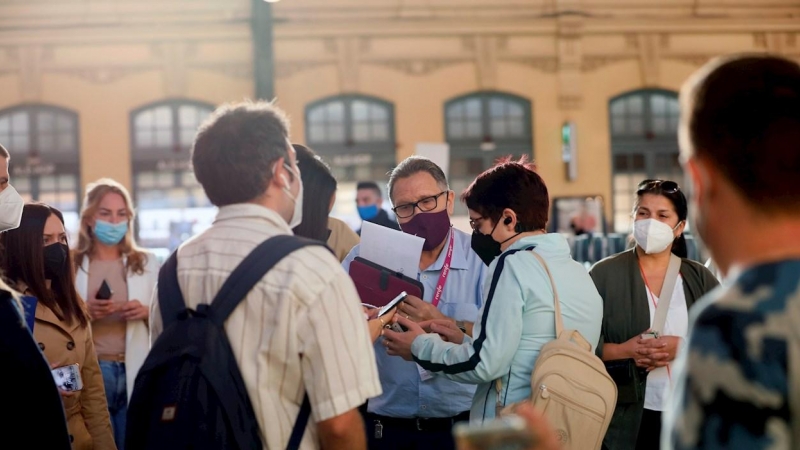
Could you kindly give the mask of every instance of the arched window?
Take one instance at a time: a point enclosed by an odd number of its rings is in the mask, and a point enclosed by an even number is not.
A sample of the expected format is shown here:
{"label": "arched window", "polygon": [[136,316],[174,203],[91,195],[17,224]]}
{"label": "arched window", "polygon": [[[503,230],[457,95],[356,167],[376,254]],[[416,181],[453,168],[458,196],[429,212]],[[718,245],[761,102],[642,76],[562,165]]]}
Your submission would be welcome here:
{"label": "arched window", "polygon": [[310,104],[306,108],[305,117],[306,143],[314,150],[330,165],[334,174],[340,182],[346,182],[366,180],[382,181],[386,178],[386,174],[396,163],[396,144],[394,122],[394,106],[389,102],[370,96],[348,94],[323,99]]}
{"label": "arched window", "polygon": [[78,230],[79,207],[81,191],[78,117],[75,112],[59,107],[47,105],[22,105],[0,111],[0,141],[9,151],[11,155],[10,174],[12,183],[26,201],[40,201],[55,207],[63,212],[67,231],[73,234]]}
{"label": "arched window", "polygon": [[614,229],[618,232],[629,232],[631,228],[633,202],[638,183],[646,179],[671,179],[681,184],[681,170],[678,158],[679,153],[677,133],[679,118],[679,105],[676,93],[662,90],[637,90],[613,98],[609,104],[611,136],[613,205],[614,215]]}
{"label": "arched window", "polygon": [[[530,101],[518,96],[496,92],[478,92],[456,98],[447,102],[444,107],[446,140],[450,146],[450,157],[449,180],[452,188],[457,192],[462,192],[476,176],[491,166],[498,157],[509,155],[517,157],[524,155],[532,157],[533,153],[532,124],[532,109]],[[459,213],[466,213],[460,202],[455,206]]]}
{"label": "arched window", "polygon": [[190,151],[198,127],[214,110],[214,105],[188,100],[168,100],[144,106],[131,112],[133,185],[136,204],[138,211],[138,237],[140,244],[146,247],[173,250],[184,240],[210,226],[216,213],[196,179],[191,168]]}

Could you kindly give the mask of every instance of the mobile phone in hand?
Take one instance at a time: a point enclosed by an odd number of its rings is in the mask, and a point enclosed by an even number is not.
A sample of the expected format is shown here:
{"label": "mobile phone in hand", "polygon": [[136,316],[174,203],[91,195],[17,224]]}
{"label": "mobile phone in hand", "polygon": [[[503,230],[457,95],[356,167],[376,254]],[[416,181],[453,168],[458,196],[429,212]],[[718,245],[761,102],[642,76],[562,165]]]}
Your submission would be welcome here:
{"label": "mobile phone in hand", "polygon": [[534,447],[537,440],[528,428],[525,420],[515,415],[509,415],[479,424],[471,424],[467,422],[459,422],[454,426],[453,431],[458,450],[527,450]]}
{"label": "mobile phone in hand", "polygon": [[407,292],[403,291],[391,301],[389,303],[382,307],[377,317],[381,317],[389,312],[396,306],[401,302],[404,301],[407,296]]}
{"label": "mobile phone in hand", "polygon": [[83,383],[80,371],[79,364],[74,364],[58,367],[51,370],[53,377],[58,388],[64,391],[70,392],[79,391],[83,389]]}
{"label": "mobile phone in hand", "polygon": [[101,285],[95,297],[96,299],[101,300],[109,300],[113,297],[113,292],[108,284],[106,280],[104,280]]}

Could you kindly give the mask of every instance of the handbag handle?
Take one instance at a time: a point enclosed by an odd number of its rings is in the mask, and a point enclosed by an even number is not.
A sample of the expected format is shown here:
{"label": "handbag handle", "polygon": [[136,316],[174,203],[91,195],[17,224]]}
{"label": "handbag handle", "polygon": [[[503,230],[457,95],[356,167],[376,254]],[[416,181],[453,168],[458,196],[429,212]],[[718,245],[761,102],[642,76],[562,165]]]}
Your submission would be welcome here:
{"label": "handbag handle", "polygon": [[[555,321],[556,337],[558,338],[562,333],[564,329],[563,320],[561,315],[560,302],[556,286],[554,280],[547,264],[543,258],[534,250],[532,248],[531,252],[544,268],[550,281],[554,296]],[[586,341],[581,336],[581,337],[585,343]],[[592,348],[590,344],[588,348]]]}

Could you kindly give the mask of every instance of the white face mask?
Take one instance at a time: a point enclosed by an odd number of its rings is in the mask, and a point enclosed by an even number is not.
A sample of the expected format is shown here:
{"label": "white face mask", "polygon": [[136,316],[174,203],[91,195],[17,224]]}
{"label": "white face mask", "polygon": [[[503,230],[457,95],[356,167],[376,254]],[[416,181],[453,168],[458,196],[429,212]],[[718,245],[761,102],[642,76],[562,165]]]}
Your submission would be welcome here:
{"label": "white face mask", "polygon": [[642,219],[634,222],[634,238],[637,244],[643,249],[646,254],[655,254],[663,252],[676,239],[672,232],[677,228],[680,223],[674,228],[669,227],[669,225],[654,219]]}
{"label": "white face mask", "polygon": [[294,174],[299,183],[299,190],[297,196],[295,196],[291,193],[289,180],[283,175],[281,175],[285,182],[284,191],[294,203],[294,211],[288,223],[289,227],[293,229],[302,223],[303,199],[303,184],[299,173],[295,173],[288,164],[283,164],[287,169]]}
{"label": "white face mask", "polygon": [[9,184],[0,194],[0,232],[11,230],[19,227],[23,211],[24,201],[15,189]]}

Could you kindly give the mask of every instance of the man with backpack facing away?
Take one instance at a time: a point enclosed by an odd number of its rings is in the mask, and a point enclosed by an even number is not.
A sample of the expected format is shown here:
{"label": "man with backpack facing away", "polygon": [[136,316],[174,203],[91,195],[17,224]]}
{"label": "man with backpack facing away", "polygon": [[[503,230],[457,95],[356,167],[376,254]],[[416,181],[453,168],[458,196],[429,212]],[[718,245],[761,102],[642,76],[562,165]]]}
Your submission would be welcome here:
{"label": "man with backpack facing away", "polygon": [[[235,286],[248,284],[231,274],[237,266],[248,266],[254,274],[271,264],[275,264],[237,304],[224,322],[224,329],[256,420],[261,442],[246,442],[246,448],[283,449],[294,433],[302,437],[301,449],[365,449],[364,425],[356,408],[381,392],[371,342],[355,288],[330,251],[289,236],[302,219],[302,185],[294,151],[288,140],[288,124],[284,113],[269,103],[245,103],[220,107],[200,129],[195,141],[192,158],[195,175],[213,204],[221,208],[213,225],[181,246],[177,253],[177,294],[193,312],[177,316],[177,323],[190,317],[214,316],[217,293],[237,290]],[[164,296],[155,296],[151,313],[151,354],[164,351],[166,338],[181,340],[173,334],[176,318],[162,318]],[[181,405],[157,410],[162,423],[179,420]],[[152,371],[137,379],[137,388],[146,384],[147,378],[159,368],[149,357],[144,368]],[[169,288],[169,269],[174,262],[166,264],[159,279],[159,291]],[[304,403],[310,403],[311,424],[303,427]],[[221,376],[235,384],[237,375],[220,368]],[[260,254],[274,242],[276,250],[263,259]],[[295,242],[295,251],[287,252],[286,242]],[[187,429],[185,444],[195,439]],[[147,422],[156,425],[145,432],[154,432],[160,421]],[[129,426],[128,443],[133,433]],[[242,444],[226,448],[244,448]],[[224,404],[226,396],[218,393]],[[156,340],[163,331],[164,339]]]}

